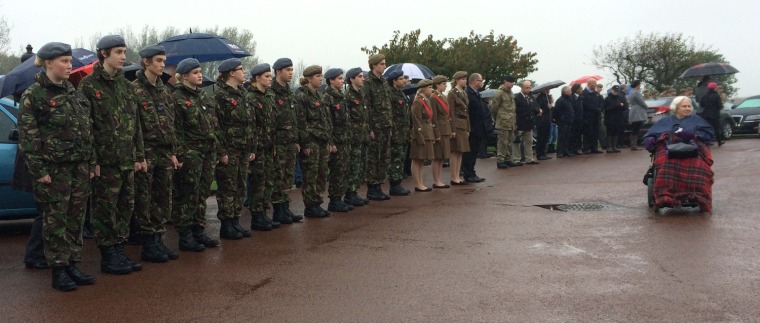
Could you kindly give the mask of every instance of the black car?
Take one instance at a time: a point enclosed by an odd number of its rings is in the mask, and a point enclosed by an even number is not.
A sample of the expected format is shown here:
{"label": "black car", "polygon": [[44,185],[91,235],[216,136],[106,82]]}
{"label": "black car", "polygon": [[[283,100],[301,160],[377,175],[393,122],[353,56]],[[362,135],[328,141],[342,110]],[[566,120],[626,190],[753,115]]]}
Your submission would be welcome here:
{"label": "black car", "polygon": [[753,96],[746,99],[736,106],[734,106],[728,111],[737,125],[735,129],[735,133],[758,133],[758,125],[760,121],[760,96]]}
{"label": "black car", "polygon": [[[675,97],[664,97],[645,101],[648,107],[647,116],[647,120],[641,129],[639,135],[642,136],[648,131],[651,126],[661,119],[670,115],[670,105]],[[727,110],[721,110],[721,125],[724,139],[730,139],[732,136],[737,126],[737,124]],[[690,97],[693,109],[691,114],[699,114],[703,111],[701,107],[694,97]]]}

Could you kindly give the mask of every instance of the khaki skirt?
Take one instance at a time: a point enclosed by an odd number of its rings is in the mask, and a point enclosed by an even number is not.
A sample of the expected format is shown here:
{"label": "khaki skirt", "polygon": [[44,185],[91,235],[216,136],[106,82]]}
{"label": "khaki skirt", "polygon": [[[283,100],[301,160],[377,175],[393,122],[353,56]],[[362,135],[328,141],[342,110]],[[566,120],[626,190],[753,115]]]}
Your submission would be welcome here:
{"label": "khaki skirt", "polygon": [[451,135],[442,135],[440,141],[434,143],[434,159],[439,160],[444,160],[450,158],[451,146]]}
{"label": "khaki skirt", "polygon": [[423,144],[420,144],[417,140],[412,140],[410,147],[410,159],[426,160],[430,160],[434,159],[434,141],[430,140],[425,140]]}
{"label": "khaki skirt", "polygon": [[450,152],[465,153],[470,151],[469,140],[469,132],[456,130],[456,138],[450,139]]}

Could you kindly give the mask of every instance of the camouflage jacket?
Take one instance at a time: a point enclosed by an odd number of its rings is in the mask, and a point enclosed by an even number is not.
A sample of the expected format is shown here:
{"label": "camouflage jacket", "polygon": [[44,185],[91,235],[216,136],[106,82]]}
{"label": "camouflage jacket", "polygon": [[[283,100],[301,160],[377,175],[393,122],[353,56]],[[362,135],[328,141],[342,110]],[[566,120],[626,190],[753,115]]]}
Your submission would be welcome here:
{"label": "camouflage jacket", "polygon": [[106,73],[101,63],[96,63],[93,68],[93,73],[85,77],[79,85],[81,92],[90,102],[96,164],[103,166],[116,166],[123,170],[134,168],[134,162],[141,162],[145,160],[141,125],[132,87],[129,81],[124,77],[123,72],[119,70],[116,75],[112,77]]}
{"label": "camouflage jacket", "polygon": [[92,168],[95,164],[91,158],[92,152],[92,135],[89,102],[67,80],[60,85],[52,83],[45,73],[35,75],[35,83],[26,90],[21,99],[21,112],[19,124],[19,148],[25,153],[27,166],[32,177],[36,180],[50,173],[55,164],[67,162],[89,162]]}
{"label": "camouflage jacket", "polygon": [[362,89],[362,92],[369,110],[369,120],[370,130],[375,131],[382,129],[392,128],[393,118],[392,112],[391,99],[389,91],[389,87],[381,77],[377,77],[374,73],[370,72],[365,84]]}
{"label": "camouflage jacket", "polygon": [[345,98],[342,92],[330,86],[329,85],[322,97],[323,104],[324,104],[331,110],[332,134],[332,142],[335,144],[343,144],[348,142],[351,134],[349,113],[345,106]]}
{"label": "camouflage jacket", "polygon": [[318,90],[312,90],[307,86],[303,86],[299,91],[296,99],[298,107],[297,109],[299,136],[299,142],[302,149],[308,149],[310,143],[326,143],[332,145],[332,120],[329,106],[323,103],[318,93]]}
{"label": "camouflage jacket", "polygon": [[179,148],[177,143],[174,126],[176,115],[174,102],[169,88],[164,85],[160,77],[156,79],[156,84],[151,84],[146,77],[143,70],[136,72],[136,78],[132,83],[135,101],[137,102],[140,125],[145,146],[157,147],[168,149],[171,153],[176,155],[176,150]]}
{"label": "camouflage jacket", "polygon": [[506,90],[501,86],[496,92],[490,104],[491,111],[495,124],[496,129],[503,130],[512,130],[516,128],[516,107],[514,99],[514,95],[511,90]]}
{"label": "camouflage jacket", "polygon": [[411,119],[411,114],[410,107],[405,94],[401,90],[393,88],[388,88],[391,96],[391,101],[393,117],[393,129],[392,142],[397,143],[404,143],[410,141]]}
{"label": "camouflage jacket", "polygon": [[368,108],[365,103],[362,92],[354,89],[353,86],[349,86],[349,88],[345,93],[345,107],[348,112],[351,135],[353,143],[368,143],[370,142],[368,118]]}
{"label": "camouflage jacket", "polygon": [[250,95],[244,87],[233,88],[224,82],[217,82],[214,97],[217,108],[216,114],[218,121],[218,139],[220,143],[219,154],[224,155],[234,151],[240,151],[253,152],[254,129],[255,117],[250,100]]}
{"label": "camouflage jacket", "polygon": [[248,87],[251,108],[255,116],[255,124],[254,124],[256,143],[256,152],[259,153],[266,151],[271,151],[274,146],[276,138],[275,128],[276,126],[276,120],[274,119],[275,99],[275,94],[270,88],[264,92],[260,91],[257,87],[253,86]]}
{"label": "camouflage jacket", "polygon": [[288,84],[284,86],[281,85],[274,79],[271,88],[275,96],[274,118],[276,122],[275,130],[276,132],[275,142],[279,145],[298,143],[298,126],[296,114],[296,99]]}
{"label": "camouflage jacket", "polygon": [[207,153],[216,153],[219,146],[217,135],[216,120],[214,114],[214,110],[213,101],[207,98],[205,92],[199,88],[194,90],[182,84],[177,84],[173,93],[177,115],[175,126],[177,130],[177,139],[181,148],[179,155],[183,155],[188,150],[197,150]]}

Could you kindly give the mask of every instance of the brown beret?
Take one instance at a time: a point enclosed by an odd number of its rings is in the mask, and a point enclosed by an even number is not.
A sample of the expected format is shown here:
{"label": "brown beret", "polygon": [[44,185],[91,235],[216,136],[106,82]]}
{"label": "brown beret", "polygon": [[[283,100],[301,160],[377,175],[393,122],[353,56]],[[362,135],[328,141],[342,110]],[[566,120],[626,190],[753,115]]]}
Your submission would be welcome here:
{"label": "brown beret", "polygon": [[374,65],[379,64],[383,59],[384,61],[385,57],[383,54],[374,54],[369,57],[368,62],[370,65]]}
{"label": "brown beret", "polygon": [[452,78],[453,79],[455,80],[467,77],[468,73],[465,71],[459,71],[455,73],[454,74]]}
{"label": "brown beret", "polygon": [[304,69],[303,74],[303,76],[308,77],[310,77],[314,75],[321,74],[322,72],[322,67],[317,65],[313,65]]}
{"label": "brown beret", "polygon": [[440,75],[438,75],[434,77],[433,76],[432,83],[437,85],[438,84],[443,83],[448,81],[448,79],[446,76]]}
{"label": "brown beret", "polygon": [[424,80],[420,80],[417,84],[417,87],[418,89],[426,87],[431,86],[433,85],[433,81],[429,79],[422,79]]}

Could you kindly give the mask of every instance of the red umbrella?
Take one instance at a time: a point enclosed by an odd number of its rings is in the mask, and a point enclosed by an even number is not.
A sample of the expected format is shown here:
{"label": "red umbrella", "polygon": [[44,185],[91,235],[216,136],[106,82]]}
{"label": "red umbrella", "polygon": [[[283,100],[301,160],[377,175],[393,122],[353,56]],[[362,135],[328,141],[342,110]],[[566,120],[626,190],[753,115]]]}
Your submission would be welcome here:
{"label": "red umbrella", "polygon": [[579,78],[571,82],[570,85],[571,86],[575,84],[582,84],[586,83],[590,80],[593,79],[598,81],[599,80],[603,79],[603,77],[598,75],[588,75]]}
{"label": "red umbrella", "polygon": [[85,77],[93,72],[93,67],[98,61],[94,62],[72,70],[69,77],[68,81],[72,83],[74,86],[78,86],[78,83]]}

